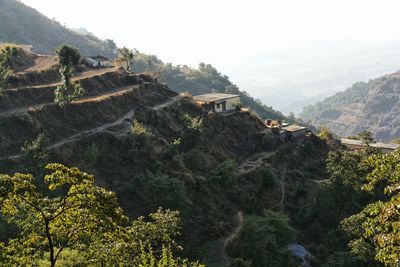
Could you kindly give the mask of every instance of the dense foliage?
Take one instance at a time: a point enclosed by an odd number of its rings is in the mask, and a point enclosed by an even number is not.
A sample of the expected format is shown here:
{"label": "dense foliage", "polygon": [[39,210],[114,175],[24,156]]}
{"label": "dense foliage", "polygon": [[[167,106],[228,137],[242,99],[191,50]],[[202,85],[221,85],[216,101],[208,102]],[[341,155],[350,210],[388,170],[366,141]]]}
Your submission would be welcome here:
{"label": "dense foliage", "polygon": [[0,175],[0,197],[1,211],[9,223],[15,224],[20,230],[16,236],[5,243],[0,243],[0,263],[13,266],[42,264],[46,266],[55,266],[58,259],[62,260],[64,252],[82,262],[82,266],[108,266],[118,262],[119,266],[201,266],[196,263],[192,263],[173,256],[172,251],[179,247],[173,239],[179,232],[179,212],[161,211],[150,215],[150,221],[142,217],[130,222],[118,204],[116,194],[94,185],[94,177],[75,168],[68,168],[60,164],[51,164],[46,167],[51,173],[43,177],[47,187],[47,192],[41,192],[36,188],[34,176],[28,174]]}

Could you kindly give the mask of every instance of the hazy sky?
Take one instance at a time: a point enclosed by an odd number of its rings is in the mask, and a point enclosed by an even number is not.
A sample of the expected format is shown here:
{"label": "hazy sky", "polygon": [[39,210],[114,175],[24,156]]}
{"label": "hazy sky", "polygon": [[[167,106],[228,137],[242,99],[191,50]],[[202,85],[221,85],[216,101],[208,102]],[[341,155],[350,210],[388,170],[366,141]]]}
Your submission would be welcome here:
{"label": "hazy sky", "polygon": [[26,4],[35,8],[50,18],[54,18],[69,27],[77,28],[83,27],[101,38],[112,38],[119,46],[124,45],[141,51],[158,55],[165,61],[195,65],[202,61],[222,67],[254,54],[267,52],[274,48],[282,49],[310,42],[336,40],[387,40],[400,38],[400,15],[399,17],[400,1],[394,0],[245,0],[141,0],[21,0]]}

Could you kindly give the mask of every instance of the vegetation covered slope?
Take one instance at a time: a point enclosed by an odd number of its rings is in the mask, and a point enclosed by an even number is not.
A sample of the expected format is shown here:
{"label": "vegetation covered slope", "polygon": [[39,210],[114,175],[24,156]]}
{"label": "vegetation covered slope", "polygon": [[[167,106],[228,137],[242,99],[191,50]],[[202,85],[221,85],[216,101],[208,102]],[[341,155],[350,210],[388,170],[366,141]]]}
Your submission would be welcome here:
{"label": "vegetation covered slope", "polygon": [[[397,233],[392,231],[398,223],[397,209],[390,217],[386,217],[398,203],[398,153],[390,156],[376,156],[380,152],[368,146],[361,151],[351,152],[331,147],[328,142],[311,134],[282,143],[279,137],[266,133],[264,123],[251,112],[243,111],[230,114],[220,114],[207,111],[195,103],[189,94],[177,94],[151,76],[112,69],[89,70],[82,67],[72,78],[86,90],[84,94],[62,106],[55,104],[52,98],[59,77],[50,76],[44,80],[52,84],[40,84],[41,78],[35,81],[35,71],[29,72],[35,85],[30,87],[25,76],[16,71],[14,78],[26,86],[3,90],[0,116],[0,173],[9,174],[0,176],[0,201],[4,203],[0,220],[0,265],[23,265],[27,261],[43,262],[47,266],[56,260],[51,252],[63,250],[61,263],[73,258],[84,267],[99,261],[108,266],[110,262],[120,262],[122,266],[137,265],[126,261],[127,257],[143,261],[143,253],[160,257],[165,266],[175,266],[164,261],[174,256],[198,260],[209,266],[299,266],[300,262],[290,255],[289,245],[304,245],[314,256],[301,260],[305,264],[311,262],[313,266],[380,266],[397,262]],[[129,217],[131,225],[112,221],[118,218],[104,209],[103,200],[120,212],[120,205]],[[72,227],[65,227],[65,223],[79,224],[79,235],[69,240],[68,234]],[[179,212],[182,223],[178,228],[178,212],[157,212],[160,207]],[[391,184],[383,193],[379,183],[386,180]],[[50,236],[44,232],[43,223],[51,227]],[[386,221],[382,228],[379,224],[383,214]],[[186,250],[176,250],[178,241]],[[87,173],[94,173],[97,185]],[[76,192],[74,188],[83,187],[89,189]],[[141,217],[152,213],[150,221]],[[144,249],[140,242],[150,243]],[[60,164],[44,166],[54,161]],[[65,185],[65,191],[56,189]],[[92,220],[86,225],[86,217]],[[30,172],[33,176],[20,174]]]}
{"label": "vegetation covered slope", "polygon": [[311,121],[312,124],[327,127],[337,134],[344,137],[351,135],[357,134],[365,130],[371,131],[376,139],[380,140],[389,141],[399,138],[400,134],[400,115],[399,97],[400,89],[400,73],[397,72],[372,80],[367,83],[359,82],[343,92],[338,93],[312,106],[305,107],[301,116],[305,121]]}
{"label": "vegetation covered slope", "polygon": [[[325,152],[323,143],[314,138],[296,141],[268,161],[268,155],[272,156],[279,145],[273,136],[263,133],[265,126],[259,118],[250,112],[244,111],[228,115],[222,115],[205,111],[193,101],[190,95],[179,95],[149,76],[112,69],[91,70],[83,68],[72,77],[85,89],[85,94],[62,107],[54,103],[54,93],[59,77],[48,74],[44,80],[37,71],[15,72],[15,83],[25,86],[4,90],[0,114],[0,173],[32,173],[39,181],[45,173],[43,166],[52,162],[78,167],[83,171],[95,174],[97,184],[115,192],[121,205],[129,217],[134,218],[157,211],[161,207],[180,211],[183,223],[181,243],[185,249],[183,256],[204,261],[210,266],[222,266],[237,262],[247,262],[257,266],[264,266],[267,261],[283,266],[293,263],[286,248],[296,235],[290,218],[282,213],[289,209],[288,199],[296,196],[297,186],[307,179],[314,179],[319,176],[299,174],[301,170],[308,171],[322,168]],[[272,235],[260,240],[253,240],[258,235],[242,240],[247,234],[238,233],[237,238],[232,238],[230,246],[228,238],[236,229],[236,216],[240,211],[244,217],[244,230],[254,233],[259,227]],[[252,244],[255,242],[262,252],[267,250],[268,254],[258,260],[251,250],[242,252],[235,244]],[[7,243],[15,229],[12,225],[0,224],[0,239]],[[292,159],[289,164],[295,164],[298,172],[285,172],[285,179],[279,174],[286,168],[280,157]],[[245,167],[241,161],[251,161],[260,154],[264,155],[266,162],[258,160],[254,169]],[[285,183],[294,178],[299,182],[287,184],[282,194],[281,182]],[[299,158],[304,157],[304,153],[311,154],[309,161],[300,163]]]}
{"label": "vegetation covered slope", "polygon": [[25,5],[19,1],[15,0],[0,0],[0,16],[1,20],[0,27],[0,42],[7,42],[32,45],[35,52],[46,54],[53,54],[56,48],[62,44],[67,43],[75,46],[80,49],[82,55],[94,55],[99,54],[107,56],[112,56],[115,48],[115,43],[108,41],[103,41],[91,35],[83,35],[70,30],[66,28],[59,23],[46,17],[34,9]]}

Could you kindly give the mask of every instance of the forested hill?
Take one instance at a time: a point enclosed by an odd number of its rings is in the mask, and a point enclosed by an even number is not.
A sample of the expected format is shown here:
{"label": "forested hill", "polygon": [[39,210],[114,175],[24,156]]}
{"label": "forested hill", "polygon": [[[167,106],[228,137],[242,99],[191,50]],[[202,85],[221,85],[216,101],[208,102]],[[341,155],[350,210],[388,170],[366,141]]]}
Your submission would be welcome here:
{"label": "forested hill", "polygon": [[310,121],[315,125],[322,126],[326,126],[338,135],[343,136],[353,135],[366,130],[372,131],[376,139],[387,141],[391,141],[400,137],[400,108],[399,104],[400,82],[400,72],[396,72],[370,81],[368,83],[360,82],[356,83],[350,88],[342,92],[336,94],[312,106],[305,107],[301,116],[305,121]]}
{"label": "forested hill", "polygon": [[174,65],[171,63],[165,63],[156,56],[154,55],[146,55],[135,50],[135,54],[133,64],[133,71],[138,72],[144,72],[148,71],[154,73],[173,90],[179,92],[183,92],[187,91],[194,95],[213,92],[230,93],[241,95],[241,101],[244,106],[250,108],[264,119],[269,118],[284,120],[285,116],[271,107],[264,104],[261,101],[250,96],[247,92],[239,90],[237,86],[230,81],[228,76],[221,74],[216,68],[209,64],[201,63],[199,64],[198,68],[192,68],[186,65]]}
{"label": "forested hill", "polygon": [[1,20],[0,27],[0,42],[8,42],[13,43],[28,44],[32,45],[35,52],[43,54],[53,54],[55,49],[60,45],[64,43],[71,44],[79,48],[83,55],[87,55],[100,54],[112,57],[112,53],[115,48],[115,44],[111,41],[103,41],[89,34],[83,35],[68,29],[63,26],[58,22],[50,19],[40,13],[34,9],[25,5],[17,0],[0,0],[0,16]]}

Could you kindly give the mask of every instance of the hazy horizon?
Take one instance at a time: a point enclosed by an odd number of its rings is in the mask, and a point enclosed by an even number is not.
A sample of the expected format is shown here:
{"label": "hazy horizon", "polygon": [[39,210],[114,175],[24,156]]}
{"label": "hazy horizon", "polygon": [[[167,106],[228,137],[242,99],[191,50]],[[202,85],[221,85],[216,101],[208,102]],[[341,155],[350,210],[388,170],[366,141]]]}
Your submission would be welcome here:
{"label": "hazy horizon", "polygon": [[[141,1],[114,0],[113,2],[88,0],[84,1],[70,0],[66,5],[64,0],[21,0],[26,4],[36,9],[43,14],[60,22],[69,28],[84,28],[101,38],[113,39],[118,45],[138,49],[143,52],[157,55],[164,61],[196,67],[199,62],[205,62],[216,66],[218,70],[227,75],[243,90],[260,99],[268,105],[286,112],[285,103],[300,101],[311,101],[344,89],[358,80],[365,80],[397,69],[397,58],[385,54],[385,44],[395,40],[400,40],[400,32],[396,29],[400,19],[397,14],[400,3],[392,0],[378,1],[319,1],[315,0],[297,1],[230,1],[226,0],[216,1],[207,0],[199,2],[178,0],[164,1],[159,0]],[[358,48],[364,48],[364,55],[360,55]],[[374,57],[374,62],[364,61],[370,57]],[[343,79],[343,69],[349,69]],[[376,52],[377,47],[382,50]],[[299,112],[297,106],[294,111]]]}

